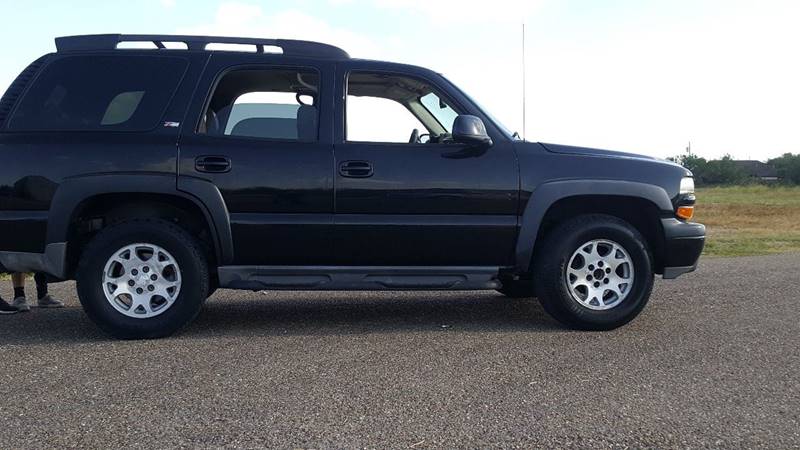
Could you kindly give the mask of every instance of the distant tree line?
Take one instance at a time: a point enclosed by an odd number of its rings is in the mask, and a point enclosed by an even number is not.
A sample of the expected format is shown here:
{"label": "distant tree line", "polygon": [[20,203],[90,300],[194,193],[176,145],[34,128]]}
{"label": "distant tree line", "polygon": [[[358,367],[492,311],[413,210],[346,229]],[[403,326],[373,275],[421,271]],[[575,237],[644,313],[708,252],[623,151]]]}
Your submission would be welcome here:
{"label": "distant tree line", "polygon": [[[726,155],[719,159],[707,160],[687,150],[686,153],[667,159],[680,164],[693,172],[696,184],[701,185],[729,185],[746,184],[758,182],[736,164],[730,155]],[[776,168],[780,184],[800,185],[800,154],[786,153],[780,157],[771,159],[766,163]]]}

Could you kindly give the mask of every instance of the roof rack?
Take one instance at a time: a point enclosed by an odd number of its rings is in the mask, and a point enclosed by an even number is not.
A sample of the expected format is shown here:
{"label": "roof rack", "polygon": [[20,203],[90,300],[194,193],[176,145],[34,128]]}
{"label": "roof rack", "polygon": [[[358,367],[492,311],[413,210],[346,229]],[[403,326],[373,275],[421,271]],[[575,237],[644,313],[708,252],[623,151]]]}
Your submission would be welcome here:
{"label": "roof rack", "polygon": [[265,53],[264,46],[279,47],[284,55],[314,57],[337,59],[349,59],[348,53],[341,49],[331,45],[309,41],[277,39],[244,38],[208,36],[164,35],[100,34],[102,35],[86,35],[59,37],[55,39],[57,52],[113,50],[117,49],[119,44],[125,42],[145,42],[154,44],[158,50],[167,49],[166,43],[183,43],[189,51],[203,51],[211,44],[255,45],[257,53]]}

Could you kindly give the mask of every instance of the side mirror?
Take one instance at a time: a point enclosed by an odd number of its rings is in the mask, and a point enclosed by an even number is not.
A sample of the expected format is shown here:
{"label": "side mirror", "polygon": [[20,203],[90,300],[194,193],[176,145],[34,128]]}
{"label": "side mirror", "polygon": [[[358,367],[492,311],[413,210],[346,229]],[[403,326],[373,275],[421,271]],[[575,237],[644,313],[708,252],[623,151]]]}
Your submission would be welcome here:
{"label": "side mirror", "polygon": [[488,136],[485,125],[480,118],[470,115],[460,115],[455,118],[453,126],[452,135],[454,141],[458,143],[479,146],[491,146],[493,142],[490,136]]}

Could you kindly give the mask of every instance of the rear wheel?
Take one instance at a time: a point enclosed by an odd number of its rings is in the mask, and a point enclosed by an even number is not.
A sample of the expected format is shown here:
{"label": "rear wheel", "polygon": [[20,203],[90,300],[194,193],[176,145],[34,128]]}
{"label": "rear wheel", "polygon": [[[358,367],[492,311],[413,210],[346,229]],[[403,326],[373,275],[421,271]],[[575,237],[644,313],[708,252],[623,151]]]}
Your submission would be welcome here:
{"label": "rear wheel", "polygon": [[209,289],[209,272],[204,252],[194,238],[182,229],[167,221],[135,219],[119,223],[102,230],[88,245],[82,255],[77,276],[77,287],[80,300],[88,316],[104,331],[112,336],[124,339],[158,338],[173,334],[196,317]]}
{"label": "rear wheel", "polygon": [[600,215],[585,215],[568,221],[562,224],[545,239],[543,247],[537,254],[535,267],[537,292],[544,309],[559,321],[570,327],[587,330],[610,330],[626,324],[638,315],[647,303],[653,286],[652,260],[646,241],[636,229],[626,222],[612,216]]}

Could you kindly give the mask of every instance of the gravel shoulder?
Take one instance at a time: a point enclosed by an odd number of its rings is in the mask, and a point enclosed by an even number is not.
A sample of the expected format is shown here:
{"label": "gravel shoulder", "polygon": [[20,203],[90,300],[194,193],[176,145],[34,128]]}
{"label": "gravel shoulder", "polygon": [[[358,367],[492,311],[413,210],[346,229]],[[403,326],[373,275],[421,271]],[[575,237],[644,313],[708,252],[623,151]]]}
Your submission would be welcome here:
{"label": "gravel shoulder", "polygon": [[[52,285],[52,292],[68,304],[64,310],[39,310],[0,319],[0,448],[69,447],[120,448],[210,447],[379,448],[486,447],[746,447],[781,448],[800,447],[800,311],[797,305],[800,288],[800,253],[771,256],[703,259],[699,271],[674,281],[658,281],[648,308],[635,322],[613,332],[597,333],[566,331],[549,319],[535,300],[510,300],[492,292],[437,293],[301,292],[254,293],[221,291],[207,303],[198,320],[175,338],[141,342],[117,342],[101,335],[80,310],[72,282]],[[1,287],[5,297],[11,289],[7,281]]]}

